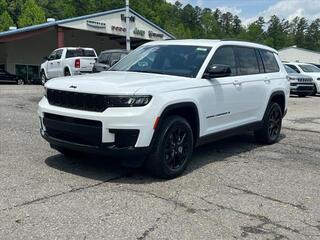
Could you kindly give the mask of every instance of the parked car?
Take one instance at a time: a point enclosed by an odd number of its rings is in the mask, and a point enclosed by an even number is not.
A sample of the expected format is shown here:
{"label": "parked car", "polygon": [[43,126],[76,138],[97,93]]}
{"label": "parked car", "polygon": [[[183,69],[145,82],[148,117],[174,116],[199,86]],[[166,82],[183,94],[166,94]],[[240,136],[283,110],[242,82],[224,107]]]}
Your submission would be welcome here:
{"label": "parked car", "polygon": [[93,72],[99,72],[108,70],[108,69],[128,54],[128,51],[121,49],[117,49],[115,50],[108,50],[101,52],[97,61],[94,65],[93,70]]}
{"label": "parked car", "polygon": [[43,85],[47,80],[58,77],[65,76],[69,76],[78,75],[86,73],[91,73],[95,62],[97,58],[95,50],[91,48],[75,48],[70,47],[66,48],[60,48],[53,51],[49,56],[50,57],[45,57],[46,60],[41,66],[40,74]]}
{"label": "parked car", "polygon": [[310,95],[314,92],[314,85],[312,77],[298,73],[288,66],[286,65],[283,66],[285,67],[287,74],[288,72],[288,78],[290,82],[290,92],[291,94],[295,94],[301,97],[304,97]]}
{"label": "parked car", "polygon": [[312,77],[314,85],[314,93],[313,91],[312,95],[317,95],[315,94],[320,93],[320,69],[312,64],[295,62],[289,62],[284,64],[291,68],[298,73],[301,73]]}
{"label": "parked car", "polygon": [[38,112],[41,124],[41,135],[49,142],[51,147],[66,155],[83,152],[115,156],[129,156],[131,161],[143,161],[146,157],[145,166],[152,174],[164,178],[173,178],[181,175],[190,160],[195,147],[213,140],[248,131],[253,131],[258,142],[266,144],[273,144],[279,140],[282,120],[286,113],[290,90],[290,84],[286,78],[287,74],[275,49],[263,45],[240,41],[208,40],[173,40],[171,41],[150,42],[136,49],[106,72],[89,75],[85,78],[76,77],[52,80],[45,84],[46,94],[39,103]]}
{"label": "parked car", "polygon": [[10,73],[2,69],[0,69],[0,83],[9,84],[14,84],[21,85],[25,84],[25,82],[22,78]]}
{"label": "parked car", "polygon": [[320,68],[320,64],[308,63],[315,66],[319,68]]}

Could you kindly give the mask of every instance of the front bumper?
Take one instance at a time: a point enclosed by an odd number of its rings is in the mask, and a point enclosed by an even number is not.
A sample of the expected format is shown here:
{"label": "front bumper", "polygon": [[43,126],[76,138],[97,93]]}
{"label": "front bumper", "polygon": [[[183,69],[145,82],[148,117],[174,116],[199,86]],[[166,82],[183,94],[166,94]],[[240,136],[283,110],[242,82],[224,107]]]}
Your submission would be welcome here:
{"label": "front bumper", "polygon": [[290,93],[299,94],[311,94],[314,90],[314,85],[312,83],[308,84],[301,84],[297,83],[295,84],[291,84],[290,87]]}
{"label": "front bumper", "polygon": [[40,131],[43,138],[50,143],[50,146],[55,149],[63,148],[64,149],[68,149],[76,151],[82,152],[104,156],[118,157],[139,156],[145,156],[150,152],[150,148],[148,147],[139,147],[141,148],[129,147],[119,148],[114,145],[115,144],[110,143],[106,143],[102,144],[99,146],[95,146],[71,142],[59,139],[48,135],[47,132],[42,129]]}

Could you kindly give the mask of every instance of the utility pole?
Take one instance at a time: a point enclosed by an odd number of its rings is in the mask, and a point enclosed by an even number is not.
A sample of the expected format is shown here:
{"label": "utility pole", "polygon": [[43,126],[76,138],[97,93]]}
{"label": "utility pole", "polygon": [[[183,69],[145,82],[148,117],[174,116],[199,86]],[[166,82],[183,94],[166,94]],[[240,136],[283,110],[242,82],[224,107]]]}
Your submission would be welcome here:
{"label": "utility pole", "polygon": [[130,51],[131,47],[130,40],[130,23],[129,8],[129,0],[126,0],[126,50],[129,51]]}

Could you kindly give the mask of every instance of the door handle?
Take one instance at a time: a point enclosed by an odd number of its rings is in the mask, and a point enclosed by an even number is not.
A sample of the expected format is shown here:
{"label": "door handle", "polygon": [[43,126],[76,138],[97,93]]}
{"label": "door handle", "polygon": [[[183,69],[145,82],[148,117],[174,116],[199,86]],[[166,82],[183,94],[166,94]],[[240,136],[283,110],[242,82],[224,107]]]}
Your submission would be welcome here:
{"label": "door handle", "polygon": [[60,64],[60,61],[56,62],[59,64]]}
{"label": "door handle", "polygon": [[268,79],[267,79],[263,81],[267,84],[270,84],[270,80]]}

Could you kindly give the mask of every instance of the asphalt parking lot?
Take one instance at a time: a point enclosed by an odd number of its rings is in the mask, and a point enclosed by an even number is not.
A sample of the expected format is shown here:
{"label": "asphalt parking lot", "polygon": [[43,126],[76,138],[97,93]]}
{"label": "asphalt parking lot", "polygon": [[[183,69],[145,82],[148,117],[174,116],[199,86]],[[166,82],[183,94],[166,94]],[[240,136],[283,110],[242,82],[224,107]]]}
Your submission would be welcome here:
{"label": "asphalt parking lot", "polygon": [[193,160],[183,176],[173,180],[164,181],[152,178],[140,170],[128,169],[122,167],[113,160],[85,156],[78,159],[67,159],[51,148],[39,135],[39,121],[36,113],[37,104],[43,93],[42,86],[6,86],[0,85],[0,239],[320,239],[320,97],[290,98],[289,111],[284,121],[281,142],[271,146],[256,145],[253,138],[250,134],[235,137],[203,146],[195,151]]}

